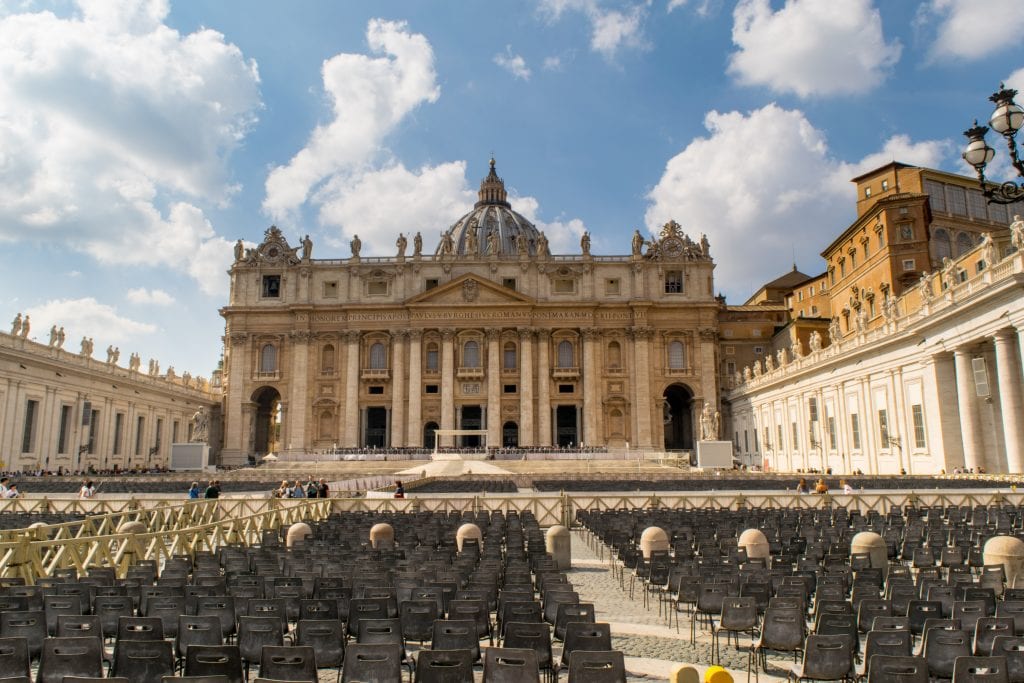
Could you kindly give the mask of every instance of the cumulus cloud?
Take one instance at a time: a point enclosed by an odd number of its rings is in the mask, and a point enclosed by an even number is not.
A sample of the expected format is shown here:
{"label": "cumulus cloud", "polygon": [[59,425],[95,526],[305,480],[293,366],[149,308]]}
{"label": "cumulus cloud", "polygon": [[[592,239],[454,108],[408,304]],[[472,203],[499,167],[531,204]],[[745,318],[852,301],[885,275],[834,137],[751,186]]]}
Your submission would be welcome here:
{"label": "cumulus cloud", "polygon": [[137,304],[163,306],[168,306],[174,303],[175,299],[165,291],[159,289],[133,288],[126,291],[126,298],[131,302]]}
{"label": "cumulus cloud", "polygon": [[[721,0],[699,0],[696,2],[692,3],[693,9],[698,16],[705,17],[709,16],[718,9]],[[690,0],[670,0],[667,6],[667,12],[671,12],[675,10],[691,4]]]}
{"label": "cumulus cloud", "polygon": [[788,0],[782,8],[774,12],[768,0],[740,0],[735,9],[732,39],[738,50],[731,55],[729,71],[741,84],[764,86],[781,93],[793,93],[802,97],[864,93],[880,84],[888,71],[899,59],[901,47],[898,41],[886,42],[879,13],[870,0]]}
{"label": "cumulus cloud", "polygon": [[1014,72],[1005,79],[1005,85],[1009,88],[1016,89],[1019,93],[1024,91],[1024,66]]}
{"label": "cumulus cloud", "polygon": [[405,23],[374,19],[369,22],[366,37],[371,51],[380,56],[341,53],[325,61],[322,68],[323,84],[333,110],[333,118],[330,122],[316,127],[305,146],[287,164],[273,169],[267,179],[264,209],[274,217],[294,220],[294,213],[326,180],[359,172],[365,164],[373,162],[384,139],[410,112],[423,103],[436,101],[440,94],[436,79],[432,46],[423,35],[411,33]]}
{"label": "cumulus cloud", "polygon": [[531,76],[531,71],[526,64],[525,59],[520,55],[512,53],[511,45],[507,45],[505,53],[499,53],[494,56],[493,60],[495,64],[504,69],[517,78],[523,80],[529,80]]}
{"label": "cumulus cloud", "polygon": [[647,3],[642,2],[628,5],[622,10],[605,7],[599,0],[540,0],[540,11],[554,21],[558,20],[565,14],[570,12],[584,15],[589,23],[591,31],[590,44],[591,49],[609,60],[613,60],[621,49],[648,49],[648,44],[643,31],[643,24],[647,14]]}
{"label": "cumulus cloud", "polygon": [[902,135],[888,140],[881,150],[854,161],[841,160],[830,153],[826,137],[798,110],[786,110],[772,103],[749,113],[710,111],[703,122],[710,135],[696,139],[669,161],[660,180],[648,195],[649,205],[645,218],[648,229],[655,234],[670,218],[678,221],[695,240],[702,232],[708,235],[717,264],[715,276],[718,283],[729,283],[731,299],[743,299],[763,283],[781,274],[762,255],[795,249],[798,266],[811,275],[823,267],[819,251],[853,219],[854,195],[850,178],[892,160],[937,167],[947,151],[947,143],[938,141],[913,141]]}
{"label": "cumulus cloud", "polygon": [[929,29],[934,27],[934,39],[931,49],[931,56],[944,59],[978,59],[997,52],[1005,48],[1020,45],[1020,34],[1024,32],[1024,13],[1018,0],[987,0],[982,8],[976,0],[929,0],[920,4],[916,21],[919,28]]}
{"label": "cumulus cloud", "polygon": [[108,344],[123,344],[157,332],[156,325],[136,321],[118,314],[115,308],[99,302],[93,297],[76,299],[53,299],[27,310],[32,322],[32,337],[38,340],[48,340],[50,327],[54,325],[65,328],[66,338],[65,349],[78,350],[78,341],[84,336],[94,339],[96,351]]}
{"label": "cumulus cloud", "polygon": [[[0,18],[0,193],[0,239],[54,241],[115,264],[155,264],[189,272],[207,292],[222,292],[225,286],[216,278],[224,267],[198,270],[177,248],[172,255],[152,248],[155,243],[177,243],[178,206],[202,214],[201,205],[225,205],[237,189],[229,173],[227,160],[254,123],[260,103],[256,65],[218,32],[205,28],[184,36],[164,24],[169,8],[164,0],[79,0],[77,14],[62,19],[49,12],[13,13]],[[217,239],[211,228],[195,243],[197,234],[183,236],[187,246],[197,248]]]}

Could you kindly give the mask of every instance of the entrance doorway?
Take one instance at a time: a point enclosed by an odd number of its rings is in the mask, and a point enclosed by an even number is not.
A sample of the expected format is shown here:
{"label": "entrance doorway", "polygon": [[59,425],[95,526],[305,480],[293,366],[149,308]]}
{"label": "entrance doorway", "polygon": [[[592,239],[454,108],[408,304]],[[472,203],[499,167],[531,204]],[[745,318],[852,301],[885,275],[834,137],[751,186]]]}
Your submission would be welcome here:
{"label": "entrance doorway", "polygon": [[505,423],[504,424],[502,430],[502,446],[506,448],[518,448],[518,428],[517,423],[510,421]]}
{"label": "entrance doorway", "polygon": [[578,412],[576,405],[562,405],[556,407],[556,442],[559,447],[568,447],[578,445],[578,426],[577,422]]}
{"label": "entrance doorway", "polygon": [[432,450],[436,448],[436,431],[439,427],[436,422],[429,422],[424,425],[423,440],[423,444],[424,448]]}
{"label": "entrance doorway", "polygon": [[368,407],[366,410],[366,428],[364,444],[367,447],[383,448],[387,446],[387,409],[384,407]]}
{"label": "entrance doorway", "polygon": [[252,426],[252,453],[258,456],[280,451],[281,425],[281,412],[280,408],[281,396],[277,389],[268,385],[257,390],[252,396],[252,400],[256,405],[253,418],[254,422]]}
{"label": "entrance doorway", "polygon": [[693,394],[689,388],[681,384],[672,384],[665,390],[663,408],[664,445],[666,450],[692,450],[694,446],[693,419],[692,411],[693,403]]}
{"label": "entrance doorway", "polygon": [[[460,429],[475,430],[482,429],[482,408],[478,405],[465,405],[460,407]],[[460,442],[459,445],[464,448],[479,448],[481,444],[481,438],[477,435],[464,435],[459,437]]]}

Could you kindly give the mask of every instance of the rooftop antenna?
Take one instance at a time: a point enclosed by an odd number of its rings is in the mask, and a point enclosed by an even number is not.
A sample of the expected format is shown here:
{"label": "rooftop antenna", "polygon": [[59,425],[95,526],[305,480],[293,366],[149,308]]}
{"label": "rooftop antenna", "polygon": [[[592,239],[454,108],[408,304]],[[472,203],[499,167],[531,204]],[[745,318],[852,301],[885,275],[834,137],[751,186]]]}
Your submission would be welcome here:
{"label": "rooftop antenna", "polygon": [[792,267],[794,272],[797,271],[797,267],[795,257],[795,244],[791,243],[792,259]]}

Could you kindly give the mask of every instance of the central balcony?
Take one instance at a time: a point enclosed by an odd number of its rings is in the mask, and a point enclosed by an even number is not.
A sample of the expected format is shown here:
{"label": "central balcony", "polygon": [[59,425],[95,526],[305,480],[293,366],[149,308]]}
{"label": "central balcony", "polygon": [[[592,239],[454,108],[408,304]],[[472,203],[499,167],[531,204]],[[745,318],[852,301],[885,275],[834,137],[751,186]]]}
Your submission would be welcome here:
{"label": "central balcony", "polygon": [[389,370],[386,368],[363,368],[361,374],[362,380],[374,380],[378,381],[387,380],[389,377]]}
{"label": "central balcony", "polygon": [[552,369],[552,378],[557,380],[560,379],[577,379],[580,375],[580,371],[579,367],[557,367]]}
{"label": "central balcony", "polygon": [[476,367],[458,366],[456,374],[458,379],[482,379],[484,376],[484,371],[482,367]]}

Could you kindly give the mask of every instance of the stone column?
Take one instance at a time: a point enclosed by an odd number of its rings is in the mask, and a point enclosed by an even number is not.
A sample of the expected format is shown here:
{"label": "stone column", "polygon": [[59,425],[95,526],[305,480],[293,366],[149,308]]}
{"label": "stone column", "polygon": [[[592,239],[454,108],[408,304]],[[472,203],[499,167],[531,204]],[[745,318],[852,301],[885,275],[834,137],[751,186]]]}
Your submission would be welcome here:
{"label": "stone column", "polygon": [[408,332],[409,344],[409,364],[407,434],[406,445],[412,447],[422,447],[422,372],[421,331],[413,330]]}
{"label": "stone column", "polygon": [[312,333],[305,331],[295,331],[290,334],[292,361],[289,404],[291,408],[290,419],[286,426],[287,432],[286,449],[303,454],[308,449],[307,436],[313,432],[308,429],[307,406],[311,405],[308,393],[309,351]]}
{"label": "stone column", "polygon": [[1006,447],[1006,472],[1013,473],[1024,472],[1024,402],[1021,391],[1021,372],[1019,364],[1020,354],[1015,344],[1016,334],[1009,328],[997,332],[994,336],[994,341],[997,367],[996,371],[1000,396],[1003,428]]}
{"label": "stone column", "polygon": [[346,349],[347,359],[345,383],[346,390],[345,399],[345,429],[342,441],[344,447],[352,448],[358,446],[359,434],[359,398],[360,376],[360,332],[353,331],[346,334],[347,350]]}
{"label": "stone column", "polygon": [[406,403],[405,378],[405,359],[407,332],[403,330],[392,331],[392,389],[391,428],[390,446],[395,447],[403,447],[406,441],[404,436],[406,419],[405,414]]}
{"label": "stone column", "polygon": [[486,330],[487,346],[487,409],[486,413],[487,425],[487,446],[496,448],[501,446],[501,428],[502,422],[501,411],[500,342],[500,330],[496,328],[490,328]]}
{"label": "stone column", "polygon": [[[637,421],[637,430],[635,446],[639,448],[651,448],[653,443],[651,416],[650,371],[649,344],[653,333],[650,328],[637,328],[632,331],[633,335],[635,360],[634,393],[634,403],[636,407]],[[694,425],[696,434],[697,425]]]}
{"label": "stone column", "polygon": [[551,373],[549,357],[550,353],[550,331],[541,329],[538,333],[537,392],[537,434],[536,445],[541,446],[550,446],[552,442],[551,425],[551,408],[550,393]]}
{"label": "stone column", "polygon": [[534,431],[534,402],[533,379],[533,342],[534,334],[532,330],[523,329],[519,331],[520,347],[519,359],[520,365],[520,409],[519,442],[520,446],[532,446],[537,443]]}
{"label": "stone column", "polygon": [[914,474],[912,464],[912,455],[914,443],[913,425],[908,426],[901,367],[890,371],[891,388],[893,399],[893,408],[895,413],[892,417],[890,425],[890,435],[892,435],[894,426],[897,433],[898,442],[895,446],[898,452],[898,466],[906,470],[908,474]]}
{"label": "stone column", "polygon": [[[454,344],[455,330],[451,328],[442,329],[442,357],[441,362],[442,368],[441,399],[441,430],[447,430],[454,429],[454,381],[455,377],[454,358]],[[445,447],[450,447],[453,441],[451,436],[439,437],[438,445]]]}
{"label": "stone column", "polygon": [[972,355],[969,347],[962,347],[954,351],[954,359],[956,371],[956,384],[958,403],[960,415],[960,424],[964,447],[964,461],[967,468],[977,468],[983,461],[983,444],[979,418],[975,385],[973,378]]}
{"label": "stone column", "polygon": [[604,442],[599,432],[598,421],[598,412],[601,402],[600,379],[597,368],[597,341],[600,335],[599,330],[592,328],[583,329],[583,401],[583,433],[580,442],[589,445],[597,445]]}
{"label": "stone column", "polygon": [[[952,472],[954,468],[964,466],[963,441],[960,429],[960,420],[957,403],[949,399],[956,390],[956,378],[953,354],[948,352],[935,355],[931,358],[932,372],[925,375],[925,400],[926,412],[929,416],[938,415],[938,425],[931,420],[929,434],[930,438],[929,449],[933,452],[941,452],[945,456],[941,466],[948,472]],[[935,406],[934,411],[928,406]]]}
{"label": "stone column", "polygon": [[[250,336],[246,333],[230,333],[228,337],[227,380],[232,390],[226,394],[225,417],[223,449],[221,453],[221,463],[228,465],[242,465],[251,453],[252,444],[248,439],[249,431],[245,413],[243,409],[242,396],[246,393],[242,390],[246,385],[246,369],[250,366],[247,351]],[[182,439],[186,440],[187,432],[182,433]],[[182,427],[187,430],[187,422]],[[113,412],[108,409],[108,416]],[[111,427],[110,435],[114,434]]]}

